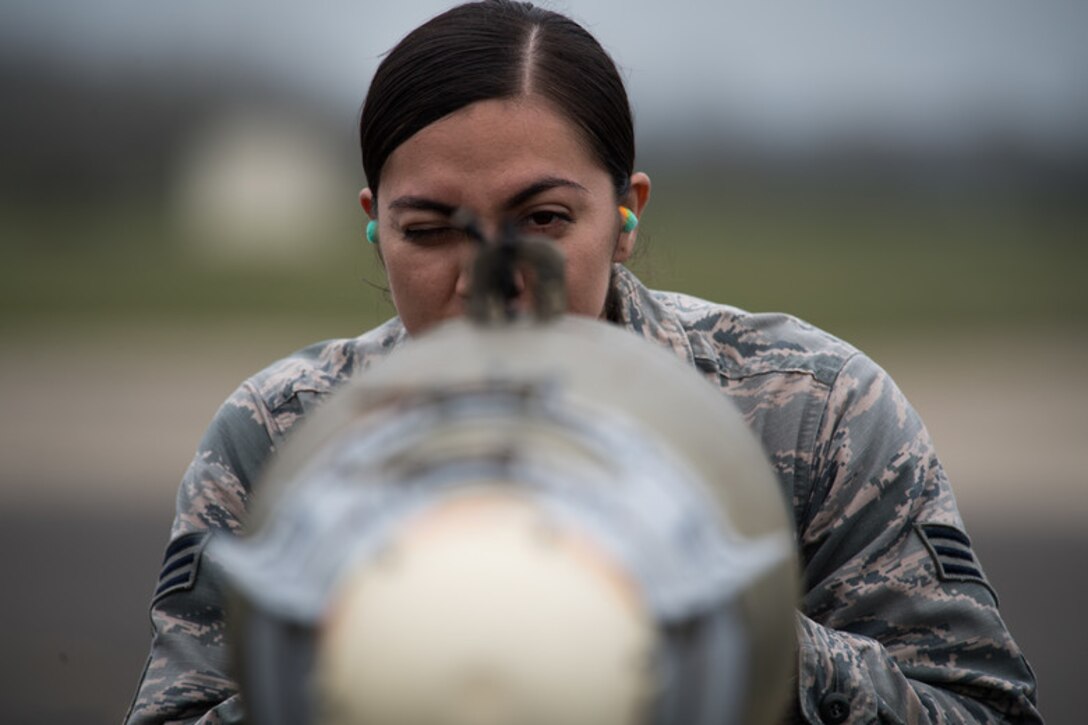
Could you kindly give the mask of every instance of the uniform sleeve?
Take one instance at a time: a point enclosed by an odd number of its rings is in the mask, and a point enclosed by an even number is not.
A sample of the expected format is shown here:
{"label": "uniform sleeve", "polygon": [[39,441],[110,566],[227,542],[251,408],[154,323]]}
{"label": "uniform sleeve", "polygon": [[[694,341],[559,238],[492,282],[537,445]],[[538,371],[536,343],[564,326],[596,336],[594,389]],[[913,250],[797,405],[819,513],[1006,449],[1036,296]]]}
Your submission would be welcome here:
{"label": "uniform sleeve", "polygon": [[849,359],[832,387],[813,453],[812,482],[798,534],[803,566],[803,597],[796,621],[799,641],[798,714],[805,722],[977,723],[1042,722],[1035,706],[1035,678],[999,615],[996,598],[972,550],[945,475],[921,421],[885,372],[861,354]]}
{"label": "uniform sleeve", "polygon": [[252,484],[273,449],[268,413],[249,384],[243,384],[222,406],[204,436],[179,488],[176,515],[151,606],[152,640],[151,651],[126,721],[132,725],[151,723],[242,723],[242,708],[228,666],[228,653],[224,636],[223,594],[204,546],[211,532],[238,532]]}

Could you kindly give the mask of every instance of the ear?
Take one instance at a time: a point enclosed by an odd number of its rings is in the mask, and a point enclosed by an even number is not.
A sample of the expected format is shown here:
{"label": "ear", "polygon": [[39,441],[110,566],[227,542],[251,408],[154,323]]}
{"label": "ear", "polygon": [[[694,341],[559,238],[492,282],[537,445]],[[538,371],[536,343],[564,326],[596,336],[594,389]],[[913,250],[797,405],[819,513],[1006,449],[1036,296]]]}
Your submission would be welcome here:
{"label": "ear", "polygon": [[374,196],[369,187],[366,187],[361,190],[359,194],[359,201],[363,209],[370,219],[374,219],[376,215],[376,211],[374,207]]}
{"label": "ear", "polygon": [[[376,212],[374,194],[368,187],[361,189],[359,196],[359,201],[361,206],[371,220],[376,220]],[[384,260],[382,254],[381,245],[374,244],[374,248],[379,261],[384,267]]]}
{"label": "ear", "polygon": [[[631,176],[630,189],[620,202],[632,210],[640,220],[649,201],[651,188],[650,178],[644,172],[637,172]],[[621,230],[613,255],[613,262],[624,262],[632,255],[637,239],[638,227],[630,232],[625,233]]]}

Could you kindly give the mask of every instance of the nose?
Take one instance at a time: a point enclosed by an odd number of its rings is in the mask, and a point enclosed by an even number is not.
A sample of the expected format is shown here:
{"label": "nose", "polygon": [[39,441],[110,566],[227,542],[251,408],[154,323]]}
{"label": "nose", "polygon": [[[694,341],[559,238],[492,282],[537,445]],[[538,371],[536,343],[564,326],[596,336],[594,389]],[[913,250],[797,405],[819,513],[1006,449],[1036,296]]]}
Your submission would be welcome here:
{"label": "nose", "polygon": [[455,286],[455,294],[463,300],[467,300],[471,293],[473,281],[473,269],[479,246],[473,242],[465,242],[460,245],[458,265],[459,264],[458,274]]}
{"label": "nose", "polygon": [[512,303],[517,310],[524,312],[530,307],[528,300],[528,286],[525,275],[520,267],[515,267],[512,274],[511,285]]}

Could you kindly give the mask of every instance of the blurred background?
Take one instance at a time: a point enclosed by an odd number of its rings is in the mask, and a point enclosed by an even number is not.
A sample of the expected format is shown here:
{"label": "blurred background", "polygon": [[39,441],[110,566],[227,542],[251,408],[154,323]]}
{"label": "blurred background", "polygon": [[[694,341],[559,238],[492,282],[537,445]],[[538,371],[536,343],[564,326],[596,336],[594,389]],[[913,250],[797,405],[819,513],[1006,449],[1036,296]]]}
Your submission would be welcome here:
{"label": "blurred background", "polygon": [[[132,0],[5,0],[0,25],[0,233],[6,278],[0,288],[0,528],[6,585],[0,601],[0,709],[9,723],[108,723],[123,717],[145,657],[150,635],[146,609],[168,530],[177,482],[217,405],[243,378],[309,341],[356,334],[393,315],[356,200],[362,177],[355,140],[358,108],[381,55],[416,24],[449,6],[444,2],[147,2]],[[549,3],[584,23],[617,58],[629,84],[639,135],[640,165],[655,181],[635,269],[649,283],[752,309],[791,311],[857,344],[891,372],[927,422],[957,491],[962,513],[1001,600],[1002,612],[1040,677],[1040,707],[1051,723],[1078,721],[1079,656],[1085,649],[1088,496],[1082,459],[1088,430],[1088,389],[1083,360],[1088,348],[1088,202],[1088,5],[1078,0],[936,2],[624,3]]]}

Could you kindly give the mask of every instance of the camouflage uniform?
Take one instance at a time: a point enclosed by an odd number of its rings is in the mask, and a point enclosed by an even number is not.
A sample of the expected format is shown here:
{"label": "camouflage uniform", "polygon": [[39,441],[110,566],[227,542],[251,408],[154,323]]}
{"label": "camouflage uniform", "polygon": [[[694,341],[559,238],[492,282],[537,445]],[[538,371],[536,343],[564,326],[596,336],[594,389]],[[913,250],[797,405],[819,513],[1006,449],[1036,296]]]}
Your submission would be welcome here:
{"label": "camouflage uniform", "polygon": [[[972,553],[950,487],[921,421],[886,373],[856,349],[794,318],[777,314],[752,314],[679,294],[649,291],[623,267],[616,267],[610,315],[617,324],[670,349],[723,391],[761,439],[792,508],[803,569],[802,598],[796,618],[799,646],[795,721],[814,723],[861,722],[946,723],[1041,722],[1034,705],[1034,676],[999,616],[993,592]],[[208,529],[237,531],[259,471],[298,421],[341,384],[398,346],[407,335],[395,318],[358,338],[319,343],[279,362],[243,383],[219,410],[181,484],[170,544],[151,609],[154,636],[151,653],[128,722],[238,722],[244,715],[228,671],[221,598],[201,549]]]}

